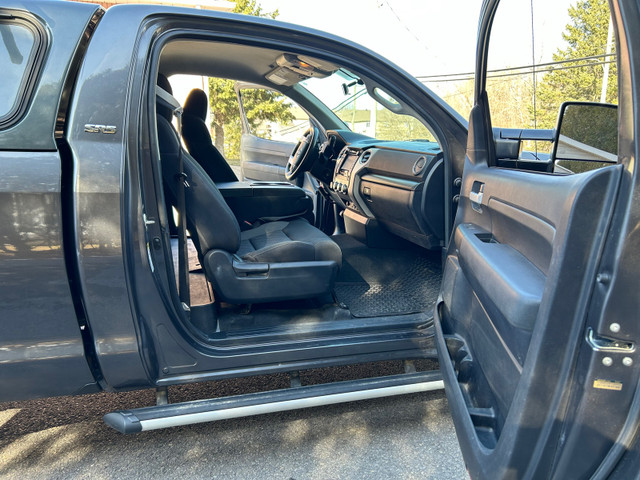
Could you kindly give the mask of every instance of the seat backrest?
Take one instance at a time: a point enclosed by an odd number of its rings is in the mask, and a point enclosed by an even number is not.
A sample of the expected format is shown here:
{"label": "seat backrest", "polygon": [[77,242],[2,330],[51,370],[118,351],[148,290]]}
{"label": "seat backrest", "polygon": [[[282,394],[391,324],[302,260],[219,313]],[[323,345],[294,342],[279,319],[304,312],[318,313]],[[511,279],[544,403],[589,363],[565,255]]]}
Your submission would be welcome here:
{"label": "seat backrest", "polygon": [[[240,243],[240,230],[237,220],[218,189],[207,173],[202,168],[189,154],[182,149],[177,132],[171,123],[171,110],[158,103],[157,110],[157,121],[158,139],[165,194],[172,205],[177,205],[177,184],[179,176],[179,154],[182,155],[183,169],[188,186],[185,190],[186,216],[188,227],[196,246],[202,255],[213,249],[219,249],[234,253],[238,250]],[[159,86],[164,87],[159,79]]]}
{"label": "seat backrest", "polygon": [[200,89],[192,89],[188,96],[183,107],[183,117],[182,136],[189,152],[203,168],[214,182],[226,182],[237,181],[238,179],[226,160],[213,144],[206,122],[207,118],[208,100],[204,91]]}

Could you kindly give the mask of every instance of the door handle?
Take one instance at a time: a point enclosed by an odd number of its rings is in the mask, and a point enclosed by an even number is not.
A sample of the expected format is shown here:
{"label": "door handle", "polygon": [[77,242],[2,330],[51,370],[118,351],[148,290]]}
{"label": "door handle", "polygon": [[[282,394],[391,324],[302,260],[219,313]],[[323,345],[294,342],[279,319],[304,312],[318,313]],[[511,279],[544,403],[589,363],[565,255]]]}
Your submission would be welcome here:
{"label": "door handle", "polygon": [[474,192],[472,191],[469,196],[470,201],[475,204],[480,205],[482,204],[483,195],[483,191],[478,192]]}
{"label": "door handle", "polygon": [[484,191],[485,184],[481,182],[474,181],[471,191],[469,194],[469,199],[471,203],[472,208],[477,211],[481,213],[481,209]]}

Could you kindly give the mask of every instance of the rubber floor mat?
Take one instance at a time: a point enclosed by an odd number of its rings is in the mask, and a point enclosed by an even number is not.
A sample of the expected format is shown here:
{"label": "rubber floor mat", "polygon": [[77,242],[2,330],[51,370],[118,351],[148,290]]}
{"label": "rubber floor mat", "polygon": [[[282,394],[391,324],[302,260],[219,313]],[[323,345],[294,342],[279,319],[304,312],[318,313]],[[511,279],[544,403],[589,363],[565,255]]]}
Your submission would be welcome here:
{"label": "rubber floor mat", "polygon": [[410,251],[371,249],[364,247],[343,249],[344,260],[342,273],[335,286],[336,295],[339,301],[347,305],[353,316],[366,317],[405,314],[429,311],[434,305],[439,291],[442,274],[439,255],[431,252],[411,250]]}

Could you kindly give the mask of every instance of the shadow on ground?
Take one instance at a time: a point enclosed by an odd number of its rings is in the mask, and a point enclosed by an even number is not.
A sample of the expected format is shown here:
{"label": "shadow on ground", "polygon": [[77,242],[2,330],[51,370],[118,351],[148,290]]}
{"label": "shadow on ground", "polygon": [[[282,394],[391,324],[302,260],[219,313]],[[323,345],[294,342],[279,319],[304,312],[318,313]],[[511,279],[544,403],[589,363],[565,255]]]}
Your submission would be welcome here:
{"label": "shadow on ground", "polygon": [[[155,395],[153,390],[123,393],[106,393],[74,397],[62,397],[0,404],[0,478],[89,478],[96,479],[135,478],[212,478],[234,479],[271,478],[294,479],[361,478],[466,478],[444,392],[432,392],[202,424],[124,436],[106,426],[101,420],[102,415],[116,409],[134,408],[153,404]],[[288,387],[287,375],[266,376],[170,388],[172,402]],[[325,381],[326,370],[304,372],[302,377],[305,384]],[[353,366],[333,370],[332,379],[346,380],[356,376]],[[386,362],[382,369],[394,374],[400,365],[396,362]]]}

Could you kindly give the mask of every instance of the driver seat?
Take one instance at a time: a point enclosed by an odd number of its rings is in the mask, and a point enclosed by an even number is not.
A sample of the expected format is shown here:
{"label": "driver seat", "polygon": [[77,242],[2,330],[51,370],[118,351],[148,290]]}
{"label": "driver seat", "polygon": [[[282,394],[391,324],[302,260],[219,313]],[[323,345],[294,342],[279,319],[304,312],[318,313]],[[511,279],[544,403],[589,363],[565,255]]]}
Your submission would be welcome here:
{"label": "driver seat", "polygon": [[[225,302],[239,304],[269,302],[317,297],[328,293],[332,290],[338,270],[342,262],[342,254],[339,246],[325,234],[302,219],[270,222],[242,232],[234,215],[216,186],[207,173],[192,156],[182,149],[178,134],[171,123],[172,110],[159,97],[157,112],[158,139],[165,194],[172,205],[177,205],[177,179],[181,178],[179,170],[179,155],[182,156],[185,181],[185,197],[187,226],[208,280],[213,284],[217,297]],[[161,75],[157,79],[159,87],[171,94],[169,81]]]}
{"label": "driver seat", "polygon": [[192,89],[187,97],[183,107],[182,126],[182,136],[188,151],[203,168],[214,182],[232,182],[239,180],[224,157],[213,144],[206,123],[208,107],[208,100],[204,91],[200,89]]}

